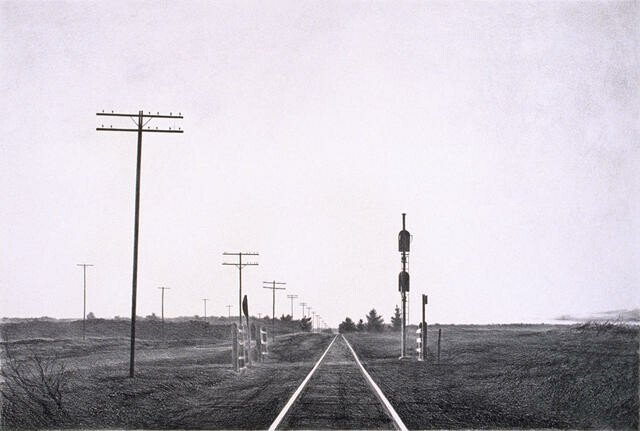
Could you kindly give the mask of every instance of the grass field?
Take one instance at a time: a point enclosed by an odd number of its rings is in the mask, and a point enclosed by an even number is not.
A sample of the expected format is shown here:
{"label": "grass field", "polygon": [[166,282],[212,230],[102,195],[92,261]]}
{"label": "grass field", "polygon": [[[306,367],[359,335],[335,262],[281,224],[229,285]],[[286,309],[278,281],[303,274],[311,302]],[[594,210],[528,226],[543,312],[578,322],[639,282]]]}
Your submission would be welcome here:
{"label": "grass field", "polygon": [[272,346],[268,360],[239,374],[232,371],[230,364],[230,345],[227,340],[209,338],[166,343],[155,340],[140,340],[137,344],[136,378],[128,379],[128,338],[91,338],[84,341],[76,338],[59,340],[44,339],[24,340],[7,343],[14,357],[20,361],[34,354],[50,357],[54,355],[66,366],[65,377],[66,384],[62,392],[63,411],[45,415],[37,409],[31,410],[5,400],[2,405],[2,429],[66,428],[189,429],[260,429],[268,427],[291,394],[304,378],[330,341],[331,335],[313,334],[282,335]]}
{"label": "grass field", "polygon": [[[442,347],[441,364],[436,364],[434,359],[438,327],[431,327],[428,333],[429,358],[427,362],[398,361],[400,350],[399,333],[367,334],[347,334],[348,339],[372,376],[410,429],[511,428],[638,429],[638,329],[589,325],[582,328],[544,325],[510,325],[506,326],[442,326]],[[409,338],[411,350],[415,351],[415,328]]]}
{"label": "grass field", "polygon": [[[355,333],[346,335],[368,370],[410,429],[510,428],[638,429],[638,329],[599,325],[584,326],[508,325],[503,326],[442,326],[442,356],[440,365],[434,362],[437,327],[429,327],[429,361],[399,361],[399,334],[391,332],[379,334]],[[164,343],[155,338],[142,339],[137,342],[136,379],[128,379],[128,337],[109,331],[100,334],[99,326],[86,341],[59,328],[49,329],[43,323],[33,338],[24,337],[29,331],[14,325],[12,335],[23,335],[4,343],[19,363],[35,355],[46,358],[56,357],[54,364],[65,364],[60,412],[49,400],[45,407],[26,399],[36,410],[3,399],[1,429],[68,428],[171,429],[266,429],[332,339],[329,334],[307,334],[283,335],[272,345],[268,360],[240,374],[231,371],[228,327],[205,329],[188,337],[175,337]],[[415,328],[409,337],[410,351],[415,350]],[[191,322],[172,329],[177,334],[188,329]],[[40,407],[49,409],[49,415],[39,411]],[[8,369],[5,356],[2,371]]]}

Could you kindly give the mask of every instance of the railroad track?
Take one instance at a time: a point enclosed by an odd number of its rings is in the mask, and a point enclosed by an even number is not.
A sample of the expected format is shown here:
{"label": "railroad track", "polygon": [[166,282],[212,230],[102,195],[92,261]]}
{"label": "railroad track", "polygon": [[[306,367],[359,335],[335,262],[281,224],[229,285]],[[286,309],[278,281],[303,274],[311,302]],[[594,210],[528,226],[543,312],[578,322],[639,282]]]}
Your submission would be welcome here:
{"label": "railroad track", "polygon": [[393,429],[406,430],[406,427],[389,402],[364,368],[346,339],[341,335],[336,335],[314,367],[291,397],[271,426],[268,430],[285,429]]}

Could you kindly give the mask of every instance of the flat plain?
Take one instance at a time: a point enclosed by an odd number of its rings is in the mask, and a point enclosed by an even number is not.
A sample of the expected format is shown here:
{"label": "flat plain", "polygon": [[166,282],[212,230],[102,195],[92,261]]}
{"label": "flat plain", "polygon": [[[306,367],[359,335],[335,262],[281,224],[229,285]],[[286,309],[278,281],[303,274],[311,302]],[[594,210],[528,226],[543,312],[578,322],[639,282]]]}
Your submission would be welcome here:
{"label": "flat plain", "polygon": [[[33,356],[52,361],[51,371],[64,364],[59,407],[48,397],[15,399],[4,378],[1,429],[101,428],[144,429],[267,429],[334,337],[330,334],[297,333],[280,335],[272,345],[268,359],[238,374],[231,369],[229,325],[204,325],[200,322],[168,323],[166,343],[158,339],[157,324],[142,324],[137,345],[136,378],[128,379],[129,340],[120,330],[113,332],[114,321],[92,322],[90,334],[84,342],[77,332],[81,322],[45,322],[4,325],[2,373],[10,372],[9,361],[29,369]],[[399,360],[399,334],[395,332],[345,334],[364,365],[409,429],[540,429],[638,429],[638,328],[612,325],[555,326],[551,325],[513,325],[467,326],[429,326],[427,361]],[[441,360],[436,362],[437,329],[442,329]],[[415,356],[415,327],[410,331],[410,354]],[[295,428],[296,419],[290,416],[287,421]],[[303,418],[307,426],[312,418]]]}
{"label": "flat plain", "polygon": [[[424,362],[398,360],[400,349],[398,333],[379,334],[354,333],[346,335],[368,371],[410,429],[508,429],[544,428],[565,429],[638,429],[638,327],[601,324],[572,325],[551,325],[431,326],[428,331],[428,359]],[[437,330],[442,329],[441,360],[437,363]],[[415,326],[409,339],[410,350],[415,351]]]}

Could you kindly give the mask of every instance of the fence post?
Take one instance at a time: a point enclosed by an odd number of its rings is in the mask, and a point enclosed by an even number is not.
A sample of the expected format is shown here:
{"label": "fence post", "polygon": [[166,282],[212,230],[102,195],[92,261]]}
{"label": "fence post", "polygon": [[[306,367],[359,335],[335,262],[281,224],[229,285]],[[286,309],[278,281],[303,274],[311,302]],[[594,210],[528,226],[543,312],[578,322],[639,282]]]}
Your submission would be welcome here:
{"label": "fence post", "polygon": [[233,323],[231,327],[232,337],[232,362],[233,370],[237,372],[238,370],[238,337],[237,324]]}
{"label": "fence post", "polygon": [[257,326],[256,327],[257,331],[256,336],[256,359],[258,362],[262,362],[262,339],[260,331],[261,327]]}
{"label": "fence post", "polygon": [[440,363],[440,359],[441,343],[441,328],[439,328],[438,330],[438,334],[437,351],[437,360],[438,364]]}

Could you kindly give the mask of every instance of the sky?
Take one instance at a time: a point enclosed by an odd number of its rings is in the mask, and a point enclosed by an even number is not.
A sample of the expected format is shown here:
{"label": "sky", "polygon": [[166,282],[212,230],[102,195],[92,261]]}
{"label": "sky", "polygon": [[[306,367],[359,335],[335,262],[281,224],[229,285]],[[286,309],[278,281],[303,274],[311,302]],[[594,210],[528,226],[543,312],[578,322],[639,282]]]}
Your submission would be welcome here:
{"label": "sky", "polygon": [[182,113],[184,120],[152,120],[150,126],[182,128],[185,134],[148,134],[143,135],[137,315],[160,314],[160,286],[166,286],[166,316],[203,315],[203,297],[210,315],[238,314],[238,270],[224,264],[223,252],[258,252],[254,266],[243,269],[243,286],[252,314],[272,315],[271,291],[262,288],[262,281],[286,282],[276,299],[276,315],[292,312],[286,294],[295,294],[294,318],[300,318],[302,300],[334,327],[347,316],[359,320],[373,307],[388,321],[400,298],[396,281],[401,267],[397,241],[403,211],[413,238],[410,256],[410,322],[418,322],[420,294],[428,294],[427,321],[446,323],[534,322],[561,316],[640,307],[640,115],[639,7],[637,2],[509,1],[236,1],[134,2],[60,1],[30,2],[1,0],[0,11],[0,316],[82,318],[83,302],[82,262],[96,265],[87,269],[87,310],[99,317],[130,316],[136,155],[136,133],[98,132],[100,125],[134,126],[129,119],[97,118],[96,111]]}

